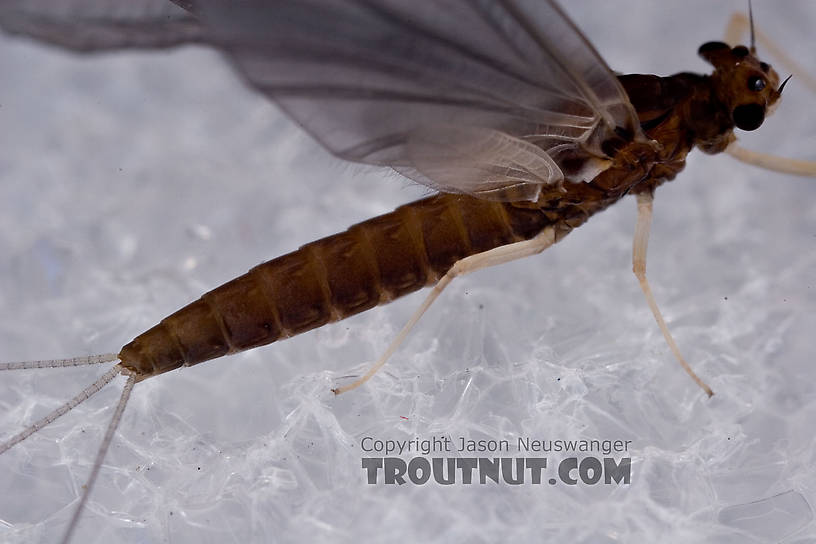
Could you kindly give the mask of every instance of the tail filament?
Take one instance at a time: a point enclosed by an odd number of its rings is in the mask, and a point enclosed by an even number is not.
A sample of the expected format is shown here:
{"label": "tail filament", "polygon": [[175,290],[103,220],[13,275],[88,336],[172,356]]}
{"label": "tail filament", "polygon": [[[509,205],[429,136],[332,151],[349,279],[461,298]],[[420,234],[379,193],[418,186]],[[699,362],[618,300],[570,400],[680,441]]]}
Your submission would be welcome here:
{"label": "tail filament", "polygon": [[109,353],[107,354],[95,355],[63,359],[58,359],[0,363],[0,371],[5,370],[21,370],[47,368],[72,367],[110,362],[118,360],[118,354]]}
{"label": "tail filament", "polygon": [[[58,408],[34,423],[19,433],[0,445],[0,455],[54,421],[95,394],[116,377],[121,371],[121,367],[116,365],[70,400]],[[30,363],[39,363],[44,361],[33,361]],[[5,363],[9,365],[24,363]],[[74,365],[57,365],[60,366],[76,366]],[[95,364],[93,363],[78,363],[81,364]],[[29,367],[32,368],[42,368],[40,367]]]}
{"label": "tail filament", "polygon": [[[95,458],[92,470],[84,487],[80,501],[75,510],[68,527],[63,537],[61,542],[65,544],[69,543],[72,537],[99,473],[103,462],[112,440],[114,434],[119,424],[133,388],[136,382],[136,377],[133,375],[129,375],[114,413],[108,426],[105,435]],[[118,366],[111,370],[120,371]]]}

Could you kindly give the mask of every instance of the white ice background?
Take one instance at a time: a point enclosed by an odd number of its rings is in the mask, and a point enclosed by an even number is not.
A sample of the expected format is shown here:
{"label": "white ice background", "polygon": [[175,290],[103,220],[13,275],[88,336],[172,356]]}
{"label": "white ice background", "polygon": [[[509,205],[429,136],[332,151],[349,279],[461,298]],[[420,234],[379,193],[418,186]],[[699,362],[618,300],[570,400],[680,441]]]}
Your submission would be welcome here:
{"label": "white ice background", "polygon": [[[816,180],[785,176],[694,151],[683,174],[657,191],[648,272],[659,303],[686,358],[717,393],[709,400],[680,369],[665,345],[630,270],[635,201],[628,197],[541,255],[456,280],[381,373],[357,391],[335,398],[328,389],[370,365],[424,297],[425,292],[283,342],[138,383],[76,534],[76,542],[555,542],[605,544],[615,542],[816,543],[816,401],[813,339],[816,328]],[[421,196],[424,191],[385,171],[342,163],[328,155],[261,97],[244,87],[217,53],[201,48],[79,57],[18,38],[0,35],[0,360],[10,361],[112,352],[162,317],[250,267]],[[631,439],[632,479],[630,485],[367,485],[361,463],[360,438],[406,439],[441,435],[472,438]],[[95,398],[0,457],[0,542],[54,542],[60,536],[76,504],[123,380],[119,378]],[[614,70],[666,74],[709,69],[695,54],[702,42],[721,38],[729,13],[746,8],[744,1],[594,1],[570,2],[566,8]],[[6,372],[0,378],[0,437],[7,437],[77,393],[101,368]],[[738,134],[745,147],[816,160],[816,97],[794,75],[776,112],[757,133]],[[809,1],[757,1],[753,4],[758,25],[816,74],[816,5]]]}

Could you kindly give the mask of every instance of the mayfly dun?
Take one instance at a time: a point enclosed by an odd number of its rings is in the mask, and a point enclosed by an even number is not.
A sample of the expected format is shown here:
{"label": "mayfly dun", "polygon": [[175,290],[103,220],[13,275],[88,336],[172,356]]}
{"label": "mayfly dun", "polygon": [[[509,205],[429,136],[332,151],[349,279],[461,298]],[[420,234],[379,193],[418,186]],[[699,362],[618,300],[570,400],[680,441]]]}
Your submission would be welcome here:
{"label": "mayfly dun", "polygon": [[[222,131],[223,127],[230,127],[229,138],[222,132],[223,139],[218,140],[225,149],[229,159],[244,162],[256,161],[255,168],[264,168],[267,164],[266,159],[259,156],[260,152],[254,143],[247,145],[250,135],[241,136],[236,128],[246,129],[251,136],[265,137],[268,146],[272,137],[264,132],[269,130],[266,122],[257,119],[270,115],[270,109],[258,97],[241,96],[252,105],[242,107],[241,105],[223,106],[219,96],[211,89],[214,96],[195,94],[200,79],[191,81],[186,88],[169,87],[167,81],[150,73],[152,60],[147,57],[138,60],[142,73],[129,74],[133,81],[117,81],[116,79],[93,74],[92,62],[107,62],[105,59],[87,59],[82,61],[65,60],[64,62],[78,62],[65,70],[78,70],[79,76],[67,76],[82,80],[77,87],[81,92],[88,81],[110,87],[110,94],[115,98],[111,108],[117,114],[133,115],[134,118],[152,110],[148,106],[131,113],[134,101],[140,101],[136,94],[139,80],[150,81],[164,91],[156,96],[172,96],[169,99],[177,108],[185,104],[189,107],[189,96],[212,100],[218,108],[226,107],[228,113],[200,109],[194,121],[186,121],[179,116],[177,123],[193,123],[192,127],[168,128],[169,134],[140,133],[131,126],[127,131],[119,132],[119,138],[112,138],[107,125],[117,119],[113,113],[92,113],[88,105],[86,110],[81,110],[82,116],[78,116],[77,109],[62,114],[61,128],[51,127],[51,131],[65,130],[66,125],[77,131],[83,140],[90,140],[92,150],[111,153],[110,140],[119,141],[118,161],[110,162],[106,172],[109,176],[101,176],[97,171],[95,180],[87,180],[90,171],[87,165],[98,160],[93,152],[90,155],[87,148],[82,148],[82,167],[51,163],[38,173],[40,177],[32,176],[33,186],[47,184],[50,178],[59,177],[60,183],[74,184],[76,194],[84,192],[93,195],[84,202],[76,198],[71,191],[56,196],[50,203],[31,204],[42,220],[58,205],[69,208],[60,212],[79,218],[78,230],[90,239],[83,252],[72,246],[69,232],[56,235],[64,230],[59,219],[51,226],[53,237],[27,237],[25,231],[13,222],[14,232],[21,233],[19,242],[9,242],[12,256],[8,265],[9,277],[19,284],[29,285],[31,290],[24,296],[13,291],[10,283],[3,295],[8,299],[10,308],[24,308],[15,313],[14,324],[2,333],[13,340],[13,352],[7,355],[24,358],[30,355],[30,343],[27,346],[18,340],[26,334],[17,332],[27,324],[44,318],[49,324],[41,329],[53,335],[60,328],[85,337],[85,350],[90,352],[91,347],[113,344],[125,334],[122,331],[136,332],[145,325],[150,325],[148,318],[142,315],[134,317],[135,313],[145,313],[144,309],[160,307],[171,312],[175,307],[198,296],[201,292],[229,277],[227,270],[243,270],[259,259],[259,255],[267,255],[279,249],[280,254],[298,245],[297,241],[288,243],[296,235],[289,233],[295,229],[284,225],[282,219],[267,217],[272,214],[258,202],[266,199],[254,193],[242,200],[251,207],[240,214],[219,215],[222,205],[217,184],[209,191],[207,199],[189,199],[184,193],[200,190],[193,184],[200,181],[190,181],[190,186],[179,188],[176,184],[167,191],[164,190],[166,179],[176,176],[189,176],[192,169],[195,177],[201,177],[209,181],[217,178],[219,184],[223,184],[226,177],[237,188],[229,191],[249,191],[240,178],[246,165],[233,169],[233,163],[229,169],[223,161],[206,157],[202,161],[196,141],[184,140],[184,136],[200,134],[211,129],[203,115],[223,116],[217,130]],[[290,504],[310,495],[304,489],[311,485],[320,490],[334,487],[334,485],[322,483],[322,478],[332,476],[332,472],[309,468],[309,463],[297,462],[295,469],[279,460],[287,457],[311,456],[311,461],[330,464],[331,462],[344,463],[343,467],[356,467],[348,458],[357,455],[357,451],[339,453],[336,450],[327,453],[323,449],[328,439],[336,446],[343,441],[352,441],[358,433],[366,431],[366,426],[355,423],[351,419],[335,419],[318,392],[325,392],[327,387],[345,384],[349,381],[334,373],[331,378],[314,378],[308,385],[297,380],[298,368],[317,357],[322,361],[336,359],[330,367],[328,363],[319,368],[348,368],[342,361],[348,360],[351,348],[346,347],[355,341],[344,338],[347,329],[343,324],[323,335],[323,348],[315,348],[309,345],[313,340],[295,340],[294,347],[285,347],[289,342],[280,345],[282,350],[277,355],[269,355],[271,350],[267,350],[264,356],[270,370],[264,370],[266,381],[281,381],[281,376],[287,376],[291,388],[287,397],[289,403],[295,398],[305,397],[310,400],[296,404],[277,404],[277,408],[258,408],[266,411],[254,416],[272,422],[259,427],[262,429],[258,434],[273,433],[274,437],[281,437],[270,453],[261,446],[261,441],[248,449],[230,448],[228,458],[265,454],[267,459],[277,455],[276,463],[265,465],[257,461],[244,466],[245,471],[229,475],[229,462],[221,460],[222,453],[211,446],[201,444],[213,443],[199,436],[189,440],[184,447],[176,449],[165,444],[178,438],[167,433],[152,438],[154,431],[150,421],[137,423],[126,415],[125,424],[140,430],[137,435],[130,434],[127,449],[117,454],[115,445],[99,477],[107,481],[91,495],[91,504],[86,515],[112,517],[101,510],[119,511],[128,513],[117,517],[120,526],[145,524],[154,530],[157,525],[140,520],[143,517],[162,518],[158,525],[169,533],[178,531],[177,524],[186,528],[207,525],[209,531],[227,531],[230,534],[234,532],[229,524],[230,529],[222,529],[218,521],[213,521],[210,509],[215,501],[235,501],[235,508],[241,512],[235,519],[243,518],[245,522],[256,512],[269,508],[269,504],[284,502]],[[49,530],[63,530],[74,506],[74,498],[81,493],[82,482],[87,478],[87,468],[94,461],[89,449],[77,450],[77,443],[97,443],[104,430],[95,426],[92,432],[82,433],[70,424],[56,423],[57,429],[44,431],[45,436],[55,439],[68,433],[67,438],[50,445],[54,459],[59,459],[59,468],[52,469],[51,476],[44,479],[59,483],[40,488],[40,517],[28,517],[30,514],[18,512],[15,518],[0,511],[0,515],[10,524],[16,519],[37,521],[49,516],[51,525],[58,528]],[[447,357],[454,357],[457,340],[462,340],[458,348],[472,350],[473,337],[462,333],[453,334],[457,327],[444,323],[455,315],[458,323],[465,319],[467,326],[480,327],[488,340],[481,351],[467,353],[467,358],[458,360],[459,365],[479,367],[482,360],[488,362],[482,367],[484,375],[502,374],[495,366],[491,368],[490,361],[517,361],[519,351],[512,349],[501,355],[490,354],[491,350],[498,349],[490,344],[496,340],[496,330],[512,334],[517,325],[495,324],[485,314],[476,310],[478,318],[465,318],[458,313],[447,314],[447,318],[431,317],[440,333],[452,335],[446,339],[444,336],[437,341],[449,345],[440,347],[439,353],[447,353]],[[540,269],[534,276],[541,284],[531,281],[521,290],[513,281],[497,280],[502,289],[533,300],[539,296],[537,292],[546,289],[562,289],[570,294],[570,300],[563,295],[550,299],[532,314],[532,303],[528,306],[516,299],[515,311],[537,316],[532,319],[534,322],[542,314],[548,316],[561,313],[561,304],[581,303],[571,300],[573,296],[579,297],[591,291],[597,291],[598,286],[585,287],[574,278],[572,280],[566,278],[581,271],[571,270],[554,274],[566,276],[554,286],[555,279],[542,279],[550,267],[535,267]],[[405,409],[409,417],[428,417],[417,404],[418,400],[405,400],[410,397],[412,389],[404,384],[402,398],[386,402],[386,412],[367,396],[365,401],[340,399],[334,403],[336,405],[349,407],[349,413],[370,411],[367,421],[373,421],[375,415],[380,418],[399,418],[395,409]],[[374,215],[388,211],[384,203],[371,204],[350,203],[355,199],[343,197],[343,193],[330,193],[317,206],[322,213],[330,213],[350,224],[365,218],[366,211]],[[466,374],[453,374],[455,365],[447,366],[445,371],[433,367],[441,363],[437,361],[422,364],[421,359],[413,363],[417,372],[431,372],[433,376],[444,378],[449,371],[448,379],[437,380],[443,386],[423,385],[423,377],[411,378],[416,395],[426,395],[440,387],[445,391],[439,398],[457,398],[455,383],[461,383],[461,393],[473,382],[461,377]],[[43,414],[43,404],[34,409],[34,401],[24,401],[22,393],[29,392],[38,395],[43,391],[26,382],[12,395],[2,397],[7,411],[14,410],[11,420],[4,420],[4,429],[17,428]],[[536,359],[551,375],[556,371],[560,357],[565,353],[571,354],[567,357],[583,357],[579,352],[570,352],[565,345],[552,344],[549,352],[543,348],[542,336],[558,336],[552,329],[558,325],[546,324],[546,318],[540,317],[542,325],[536,329],[537,338],[525,347],[535,347]],[[145,208],[151,208],[154,201],[150,191],[163,191],[162,198],[174,201],[174,206],[164,208],[164,213],[157,218],[151,215],[156,212],[150,209],[151,218],[141,224],[146,225],[151,222],[158,222],[148,234],[132,234],[129,230],[134,228],[123,223],[123,219],[145,213]],[[270,386],[262,384],[258,377],[249,376],[242,388],[228,390],[227,386],[219,386],[220,395],[255,404],[266,400],[264,392]],[[144,405],[149,402],[166,406],[167,396],[176,396],[175,390],[150,389],[153,379],[139,385],[136,391],[147,390],[146,397],[135,394],[129,412],[138,412],[146,408]],[[159,411],[152,412],[155,419],[164,419],[160,424],[166,428],[174,428],[173,433],[192,434],[184,428],[201,415],[194,415],[190,409],[176,407],[176,415],[159,416]],[[711,361],[718,356],[716,354],[701,362],[700,351],[690,351],[681,344],[680,347],[699,374],[728,389],[722,380],[717,379],[717,365]],[[216,402],[214,389],[207,389],[196,381],[180,381],[170,373],[163,378],[174,384],[172,387],[200,390],[198,406]],[[375,320],[359,321],[375,332],[378,339],[371,342],[370,353],[352,355],[356,360],[374,360],[385,345],[379,338],[393,333],[383,330]],[[288,183],[297,187],[288,191],[302,190],[302,187],[308,184],[300,179],[305,176],[314,177],[302,168],[283,173],[281,170],[272,175],[268,171],[264,174],[264,181],[273,187],[278,177],[298,178]],[[457,426],[464,421],[462,414],[470,410],[484,414],[492,411],[482,405],[481,408],[468,407],[472,401],[464,393],[455,408],[443,409],[442,413],[454,414]],[[112,201],[106,193],[118,180],[132,180],[136,190],[130,197]],[[634,372],[626,373],[644,388],[658,389],[659,379],[676,379],[680,374],[661,372],[661,378],[655,378],[653,373],[646,376],[636,376]],[[424,150],[430,162],[422,165],[434,182],[445,187],[444,183],[457,183],[447,178],[445,172],[438,173],[439,163],[433,162],[434,157]],[[236,495],[233,487],[235,479],[255,481],[263,489],[259,500],[251,493]],[[7,476],[9,485],[19,490],[27,489],[32,471],[24,466],[14,471],[15,477]],[[620,140],[608,144],[605,149],[606,140],[597,143],[605,154],[610,147],[616,150],[638,131],[636,126],[622,127],[617,135]],[[146,187],[138,187],[141,176],[146,176],[145,164],[155,157],[163,157],[162,168],[149,175],[161,181],[146,180]],[[86,280],[93,285],[83,285],[78,273],[82,270],[77,263],[91,257],[96,262],[95,275]],[[563,380],[571,384],[561,390],[575,394],[588,384],[580,376],[581,372],[564,372],[571,378]],[[302,207],[287,210],[284,207],[274,208],[272,213],[281,213],[288,219],[294,218],[294,223],[309,224],[312,220],[304,218]],[[298,150],[285,152],[299,154],[301,162],[331,162],[325,155],[320,155],[315,148],[308,148],[308,152]],[[65,157],[77,151],[72,151],[71,145],[84,145],[52,135],[52,144]],[[64,351],[66,344],[52,337],[42,338],[42,331],[38,342],[44,351]],[[176,482],[188,482],[174,489],[177,494],[164,500],[165,485],[156,481],[167,481],[167,472],[180,472],[171,479]],[[171,460],[159,466],[154,463],[146,447],[156,446],[167,453]],[[157,268],[151,268],[145,263],[145,256],[166,250],[164,264],[155,265]],[[188,503],[174,509],[173,505],[180,494],[205,497],[201,503]],[[106,395],[92,404],[98,412],[113,403],[112,391],[106,390],[101,395]],[[220,379],[221,373],[215,365],[204,365],[198,379],[204,380],[204,376]],[[76,294],[77,290],[87,292],[97,290],[99,293],[85,297],[107,296],[104,304],[89,302]],[[228,247],[220,257],[205,250],[188,249],[184,245]],[[186,238],[168,234],[179,216],[185,217],[183,228]],[[217,240],[225,234],[214,232],[224,227],[236,237],[222,245],[212,241],[213,236]],[[152,500],[157,496],[164,502],[161,512],[137,503]],[[227,73],[216,73],[214,86],[216,90],[227,88]],[[388,380],[390,386],[407,378],[405,372],[389,368],[394,374]],[[33,198],[32,194],[36,189],[26,195],[26,189],[19,186],[12,194],[20,201]],[[64,369],[58,371],[60,384],[75,383],[75,375],[69,375]],[[584,335],[594,327],[575,319],[573,326]],[[660,355],[651,359],[652,363],[662,359],[664,365],[668,359],[664,347],[652,347]],[[309,234],[319,236],[342,230],[346,225],[338,222],[331,229]],[[284,198],[289,203],[297,201],[290,195],[261,192],[260,195],[270,194],[269,199]],[[245,244],[258,252],[252,256],[244,249],[234,254],[231,251],[236,251],[230,246]],[[4,183],[22,172],[23,166],[4,172]],[[342,355],[327,355],[327,344],[339,344]],[[623,358],[614,356],[602,360],[617,360],[613,365],[619,369],[630,362]],[[34,153],[31,149],[37,147],[39,153],[47,153],[49,147],[25,144],[21,148],[28,147],[30,155]],[[194,279],[182,287],[173,286],[182,276],[192,276]],[[172,261],[167,257],[173,250],[179,250],[186,258]],[[89,425],[91,419],[103,419],[104,415],[81,412]],[[248,431],[240,431],[240,438],[233,438],[233,444],[250,439]],[[433,354],[434,348],[412,344],[414,350]],[[472,312],[481,302],[468,306],[469,300],[459,300],[458,303]],[[663,278],[650,269],[651,280],[661,286]],[[217,272],[202,271],[223,258]],[[169,155],[158,149],[167,147],[166,139],[172,142],[174,148]],[[99,313],[88,321],[82,315],[92,308]],[[64,387],[60,387],[60,392],[43,393],[64,400]],[[672,185],[658,189],[656,207],[661,209],[661,193]],[[512,187],[510,190],[520,190],[525,199],[531,196],[525,190],[526,186]],[[244,217],[253,211],[265,221],[256,221]],[[664,311],[675,311],[658,293]],[[510,148],[514,154],[526,150],[513,142]],[[763,173],[768,179],[774,178],[774,190],[782,181],[776,182],[777,174]],[[562,368],[581,369],[581,364],[567,362]],[[495,304],[500,301],[495,295],[485,295],[485,300]],[[104,474],[116,465],[126,472]],[[749,115],[745,123],[747,128],[755,121],[755,115]],[[191,454],[191,450],[202,448],[208,450],[205,454]],[[363,176],[369,179],[382,175],[364,171]],[[272,525],[263,525],[263,532],[274,533]],[[227,472],[218,474],[218,470],[211,467],[217,463]],[[366,367],[353,368],[350,372],[359,375]],[[184,521],[174,521],[174,513],[183,514]],[[719,50],[715,45],[706,51],[713,56]],[[627,296],[638,302],[635,291],[627,292]],[[499,376],[493,386],[507,385]],[[36,81],[38,87],[48,87],[48,81]],[[276,384],[272,390],[276,396],[283,392]],[[223,260],[232,265],[238,262],[242,265],[234,269],[233,266],[225,267]],[[275,141],[276,146],[289,146],[285,140]],[[700,42],[712,38],[711,29],[706,29],[707,35]],[[387,386],[377,389],[379,395],[386,394]],[[685,257],[675,265],[685,269]],[[46,411],[56,406],[51,402],[44,404]],[[269,249],[269,238],[276,238],[272,250]],[[727,371],[719,371],[726,374],[737,374],[730,366]],[[307,125],[314,115],[310,114],[309,119],[297,119]],[[773,195],[762,196],[766,206]],[[41,463],[36,471],[49,473]],[[329,188],[335,183],[324,181],[322,187]],[[247,407],[236,403],[236,410],[247,410]],[[293,535],[299,530],[294,525],[288,530]],[[582,355],[585,360],[593,357],[590,351]],[[643,320],[643,328],[650,327],[651,332],[653,325]],[[25,74],[25,70],[22,70],[25,60],[20,62],[19,73]],[[660,115],[649,121],[659,125]],[[29,272],[37,268],[41,271],[32,277]],[[646,72],[642,67],[633,67],[632,71]],[[9,104],[4,105],[3,112],[6,115],[10,108]],[[653,257],[649,260],[653,268],[658,258]],[[719,345],[712,347],[711,353],[723,348]],[[39,382],[48,379],[40,374],[36,379]],[[127,498],[132,494],[139,497],[132,502]],[[32,298],[38,300],[37,308],[31,305]],[[122,313],[119,309],[130,306],[128,313]],[[682,199],[682,190],[675,193],[677,199]],[[297,116],[297,105],[289,106]],[[480,282],[467,283],[474,289]],[[88,529],[83,529],[81,524],[78,529],[86,535]],[[539,172],[547,165],[538,166],[534,171]],[[196,428],[207,429],[203,421]],[[82,183],[95,184],[91,190]],[[109,220],[108,224],[100,222],[100,217]],[[781,81],[769,87],[776,90]],[[476,381],[478,387],[491,387]],[[205,476],[201,476],[198,469],[204,468]],[[694,320],[694,314],[689,314],[686,319]],[[132,442],[145,441],[142,445],[134,445]],[[17,446],[9,454],[26,446]],[[192,78],[201,77],[201,74],[190,74]],[[355,181],[358,188],[363,186],[361,181]],[[535,361],[531,358],[527,359],[529,366]],[[430,341],[431,335],[424,336],[425,341]],[[254,390],[254,395],[249,395],[246,390]],[[496,135],[488,135],[496,143]],[[712,177],[700,169],[701,175]],[[195,464],[203,459],[203,467]],[[332,176],[343,175],[335,170]],[[722,175],[727,169],[720,170],[717,175]],[[510,397],[515,396],[513,392],[505,392]],[[210,412],[210,417],[222,417]],[[221,177],[211,175],[215,170]],[[471,141],[471,148],[479,147]],[[592,350],[602,349],[596,344]],[[586,32],[594,39],[595,33]],[[18,219],[20,213],[10,216]],[[237,217],[239,221],[228,226]],[[301,238],[298,241],[307,242],[307,238]],[[17,462],[25,464],[20,456]],[[150,469],[159,476],[150,475]],[[738,356],[735,348],[732,357]],[[352,468],[343,468],[343,471],[351,471]],[[47,206],[38,211],[37,206]],[[460,368],[461,373],[470,369]],[[247,417],[239,414],[236,419]],[[606,57],[606,49],[600,48]],[[192,53],[197,55],[206,55],[200,52]],[[219,511],[217,518],[225,514]],[[78,466],[82,469],[72,473]],[[384,189],[393,191],[394,194],[398,189]],[[300,520],[305,521],[310,513]],[[499,186],[498,191],[507,189]],[[38,122],[36,115],[32,122]],[[137,163],[139,170],[134,173]],[[254,151],[248,153],[246,147]],[[604,165],[596,165],[599,170]],[[415,151],[421,154],[422,148]],[[252,82],[261,86],[257,80]],[[339,502],[349,501],[342,498]],[[142,512],[151,512],[149,516]],[[365,339],[357,338],[362,343]],[[511,369],[515,364],[508,364]],[[165,301],[169,297],[172,302]],[[9,378],[9,379],[25,379],[25,378]],[[168,421],[178,419],[169,424]],[[615,68],[621,68],[612,63]],[[649,144],[644,140],[644,146]],[[537,157],[527,157],[532,160]],[[470,427],[471,432],[476,428]]]}

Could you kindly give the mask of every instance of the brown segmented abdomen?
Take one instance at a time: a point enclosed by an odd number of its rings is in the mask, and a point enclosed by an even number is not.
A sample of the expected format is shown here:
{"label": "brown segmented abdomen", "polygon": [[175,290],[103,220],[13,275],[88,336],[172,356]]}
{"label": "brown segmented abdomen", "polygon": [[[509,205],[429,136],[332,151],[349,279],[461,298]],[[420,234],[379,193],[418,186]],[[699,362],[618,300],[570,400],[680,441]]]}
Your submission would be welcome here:
{"label": "brown segmented abdomen", "polygon": [[279,340],[355,314],[434,283],[459,259],[506,244],[530,238],[554,222],[541,212],[459,195],[442,194],[402,206],[393,212],[356,224],[346,231],[308,244],[295,251],[259,265],[243,275],[205,294],[201,298],[169,316],[122,348],[119,357],[123,366],[135,373],[140,379]]}

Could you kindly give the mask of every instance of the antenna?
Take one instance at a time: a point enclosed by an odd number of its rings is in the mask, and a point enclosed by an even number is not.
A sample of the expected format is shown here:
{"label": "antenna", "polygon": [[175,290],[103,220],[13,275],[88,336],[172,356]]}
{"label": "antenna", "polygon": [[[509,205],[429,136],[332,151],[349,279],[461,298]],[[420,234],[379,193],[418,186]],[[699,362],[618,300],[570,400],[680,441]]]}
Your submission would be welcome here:
{"label": "antenna", "polygon": [[756,53],[755,37],[754,22],[753,15],[752,4],[751,0],[749,0],[749,14],[750,36],[750,53],[754,56]]}

